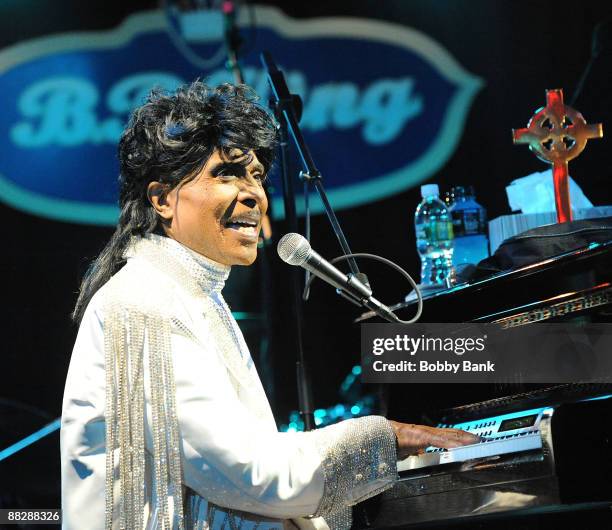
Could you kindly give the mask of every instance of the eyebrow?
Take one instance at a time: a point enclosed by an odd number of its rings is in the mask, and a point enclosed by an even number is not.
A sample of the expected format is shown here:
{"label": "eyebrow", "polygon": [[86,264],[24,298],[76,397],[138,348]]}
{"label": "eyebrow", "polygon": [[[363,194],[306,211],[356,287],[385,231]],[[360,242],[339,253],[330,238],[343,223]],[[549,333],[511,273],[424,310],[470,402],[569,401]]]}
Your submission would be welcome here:
{"label": "eyebrow", "polygon": [[[217,175],[225,170],[229,170],[234,172],[238,175],[243,175],[246,173],[246,169],[248,165],[237,161],[233,162],[222,161],[211,168],[211,172],[213,175]],[[263,174],[265,174],[264,166],[259,162],[255,164],[254,171]]]}

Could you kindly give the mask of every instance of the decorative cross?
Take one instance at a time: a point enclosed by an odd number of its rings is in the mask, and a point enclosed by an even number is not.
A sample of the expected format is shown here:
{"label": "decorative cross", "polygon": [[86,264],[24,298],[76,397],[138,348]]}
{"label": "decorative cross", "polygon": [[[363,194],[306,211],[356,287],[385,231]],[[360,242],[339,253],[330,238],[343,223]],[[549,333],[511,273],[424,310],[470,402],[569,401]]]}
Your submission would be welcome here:
{"label": "decorative cross", "polygon": [[552,164],[557,221],[561,223],[572,220],[568,176],[568,162],[579,155],[584,149],[588,139],[603,137],[602,124],[588,124],[579,112],[568,106],[564,105],[562,89],[546,90],[546,106],[536,111],[525,128],[513,130],[513,140],[515,144],[528,144],[531,151],[535,153],[537,157],[544,161]]}

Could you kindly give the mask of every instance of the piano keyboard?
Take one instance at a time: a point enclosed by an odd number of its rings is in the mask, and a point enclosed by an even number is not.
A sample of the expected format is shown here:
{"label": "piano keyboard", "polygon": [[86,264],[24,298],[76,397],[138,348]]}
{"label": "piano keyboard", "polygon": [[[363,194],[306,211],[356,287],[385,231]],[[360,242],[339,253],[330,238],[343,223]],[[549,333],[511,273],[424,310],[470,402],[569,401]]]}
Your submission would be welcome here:
{"label": "piano keyboard", "polygon": [[464,430],[483,437],[482,441],[476,444],[449,449],[444,449],[431,447],[427,448],[424,454],[411,456],[398,463],[398,472],[403,472],[440,465],[461,462],[500,455],[540,449],[542,448],[542,438],[539,427],[541,418],[549,409],[541,408],[498,416],[491,418],[449,425],[439,423],[438,427],[455,428]]}

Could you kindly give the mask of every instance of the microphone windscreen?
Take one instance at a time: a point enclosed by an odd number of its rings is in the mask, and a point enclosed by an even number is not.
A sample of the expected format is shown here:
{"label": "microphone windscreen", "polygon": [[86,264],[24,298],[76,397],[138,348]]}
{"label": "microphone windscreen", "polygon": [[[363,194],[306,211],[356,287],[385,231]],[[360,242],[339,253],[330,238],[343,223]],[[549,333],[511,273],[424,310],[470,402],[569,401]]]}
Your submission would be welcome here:
{"label": "microphone windscreen", "polygon": [[299,266],[305,263],[311,250],[311,247],[307,239],[297,233],[288,233],[281,238],[277,246],[277,250],[278,254],[283,261],[292,265]]}

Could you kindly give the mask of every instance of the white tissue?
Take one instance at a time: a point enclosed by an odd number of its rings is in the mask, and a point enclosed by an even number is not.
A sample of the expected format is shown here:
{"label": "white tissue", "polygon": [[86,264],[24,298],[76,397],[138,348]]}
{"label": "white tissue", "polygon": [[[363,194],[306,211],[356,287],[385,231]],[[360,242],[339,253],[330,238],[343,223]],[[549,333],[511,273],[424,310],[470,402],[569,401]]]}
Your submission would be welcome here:
{"label": "white tissue", "polygon": [[[555,212],[554,188],[552,174],[552,169],[541,172],[537,172],[516,180],[512,181],[510,185],[506,187],[506,191],[510,207],[514,211],[522,211],[522,213],[536,213]],[[593,205],[572,178],[569,176],[570,200],[572,210],[592,207]]]}

